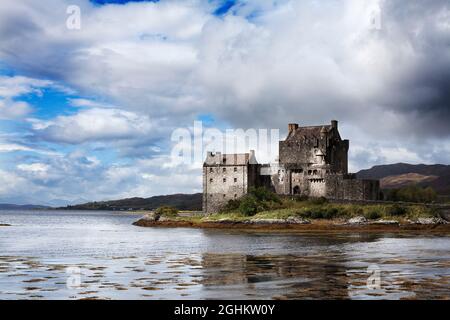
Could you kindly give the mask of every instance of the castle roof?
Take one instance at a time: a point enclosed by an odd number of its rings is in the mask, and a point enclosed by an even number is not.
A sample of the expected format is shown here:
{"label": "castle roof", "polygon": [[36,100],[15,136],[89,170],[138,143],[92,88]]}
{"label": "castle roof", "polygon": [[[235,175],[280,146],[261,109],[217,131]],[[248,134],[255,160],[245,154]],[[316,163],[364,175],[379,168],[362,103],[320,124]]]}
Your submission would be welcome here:
{"label": "castle roof", "polygon": [[333,126],[329,125],[321,125],[319,126],[311,126],[299,127],[294,130],[290,132],[286,140],[287,140],[295,136],[296,137],[316,138],[320,137],[321,133],[327,133],[331,132]]}
{"label": "castle roof", "polygon": [[205,166],[212,165],[226,165],[235,166],[251,164],[256,164],[257,162],[253,150],[249,153],[224,154],[219,152],[215,153],[211,152],[208,152],[207,157],[204,163]]}

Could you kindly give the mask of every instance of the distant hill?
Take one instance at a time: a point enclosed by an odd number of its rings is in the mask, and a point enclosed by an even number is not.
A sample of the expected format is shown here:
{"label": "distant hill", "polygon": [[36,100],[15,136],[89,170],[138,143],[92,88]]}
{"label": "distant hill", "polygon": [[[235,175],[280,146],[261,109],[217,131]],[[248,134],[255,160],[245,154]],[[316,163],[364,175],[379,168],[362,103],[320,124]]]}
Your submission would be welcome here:
{"label": "distant hill", "polygon": [[197,211],[202,210],[202,196],[201,192],[196,194],[179,194],[156,196],[148,198],[133,198],[118,200],[95,202],[91,202],[83,204],[66,206],[58,209],[75,210],[148,210],[152,210],[162,206],[171,206],[181,210],[186,210]]}
{"label": "distant hill", "polygon": [[30,210],[45,209],[49,209],[51,208],[47,206],[33,205],[30,204],[24,205],[6,204],[0,203],[0,210]]}
{"label": "distant hill", "polygon": [[363,179],[380,179],[382,189],[391,189],[404,187],[410,185],[416,184],[425,187],[431,186],[439,195],[450,195],[450,165],[414,165],[402,163],[397,164],[374,166],[373,168],[366,170],[359,171],[356,177]]}

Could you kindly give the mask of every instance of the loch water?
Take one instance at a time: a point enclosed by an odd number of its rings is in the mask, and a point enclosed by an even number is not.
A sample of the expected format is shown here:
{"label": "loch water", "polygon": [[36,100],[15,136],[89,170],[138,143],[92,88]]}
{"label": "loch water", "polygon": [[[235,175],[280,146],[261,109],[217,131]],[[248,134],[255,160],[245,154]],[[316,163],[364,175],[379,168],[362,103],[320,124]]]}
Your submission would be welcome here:
{"label": "loch water", "polygon": [[0,211],[0,224],[10,224],[0,228],[0,299],[450,299],[450,236],[446,234],[342,233],[301,234],[297,232],[275,232],[173,228],[144,228],[131,225],[141,216],[124,212],[43,210],[39,211]]}

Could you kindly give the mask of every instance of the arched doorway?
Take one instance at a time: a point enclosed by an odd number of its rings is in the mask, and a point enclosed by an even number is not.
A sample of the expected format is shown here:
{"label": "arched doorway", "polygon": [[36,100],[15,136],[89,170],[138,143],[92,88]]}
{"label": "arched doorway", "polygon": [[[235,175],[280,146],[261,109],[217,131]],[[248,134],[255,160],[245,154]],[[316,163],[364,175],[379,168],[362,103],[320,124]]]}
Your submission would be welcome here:
{"label": "arched doorway", "polygon": [[293,194],[296,195],[300,195],[300,187],[299,186],[295,186],[293,189]]}

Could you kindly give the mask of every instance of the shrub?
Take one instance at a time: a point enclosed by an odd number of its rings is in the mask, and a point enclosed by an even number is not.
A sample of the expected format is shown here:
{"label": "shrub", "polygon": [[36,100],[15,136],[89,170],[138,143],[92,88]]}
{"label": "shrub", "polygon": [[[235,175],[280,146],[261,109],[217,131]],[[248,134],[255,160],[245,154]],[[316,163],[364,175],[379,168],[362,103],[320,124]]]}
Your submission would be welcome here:
{"label": "shrub", "polygon": [[337,217],[339,213],[339,210],[336,208],[327,208],[322,214],[323,218],[326,219],[333,219]]}
{"label": "shrub", "polygon": [[227,204],[223,207],[221,211],[224,212],[232,212],[238,210],[241,203],[241,200],[237,199],[239,200],[229,200]]}
{"label": "shrub", "polygon": [[363,209],[359,207],[354,207],[356,208],[351,208],[352,214],[355,216],[362,216],[364,215],[364,211]]}
{"label": "shrub", "polygon": [[407,213],[407,209],[404,207],[396,204],[391,206],[387,208],[387,214],[391,216],[402,216],[406,214]]}
{"label": "shrub", "polygon": [[260,206],[258,205],[258,201],[256,197],[250,194],[243,197],[240,202],[239,208],[239,212],[245,216],[252,216],[259,212],[258,211],[258,210]]}
{"label": "shrub", "polygon": [[325,197],[321,197],[319,198],[315,198],[311,200],[311,203],[315,205],[322,205],[328,203],[328,201]]}
{"label": "shrub", "polygon": [[301,216],[305,218],[316,219],[320,219],[324,218],[324,209],[318,208],[309,208],[304,211],[300,213],[300,217]]}
{"label": "shrub", "polygon": [[397,189],[388,190],[386,193],[386,200],[393,201],[413,202],[420,203],[428,203],[436,201],[437,197],[437,194],[432,187],[423,188],[416,186],[408,186],[403,188]]}
{"label": "shrub", "polygon": [[281,200],[279,196],[266,188],[262,187],[257,187],[259,188],[252,188],[249,193],[249,194],[254,196],[259,202],[268,202],[281,203]]}
{"label": "shrub", "polygon": [[301,202],[308,201],[309,199],[309,197],[305,195],[303,195],[295,197],[295,200],[299,202]]}
{"label": "shrub", "polygon": [[365,214],[365,218],[369,219],[370,220],[374,220],[379,219],[383,216],[380,213],[374,210],[372,210],[370,211]]}
{"label": "shrub", "polygon": [[318,210],[313,210],[310,215],[311,218],[314,219],[320,219],[324,218],[323,212]]}
{"label": "shrub", "polygon": [[178,215],[178,210],[175,208],[168,206],[163,206],[156,209],[155,212],[158,215],[168,217],[174,217]]}

